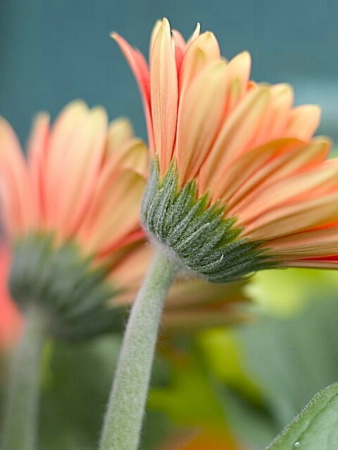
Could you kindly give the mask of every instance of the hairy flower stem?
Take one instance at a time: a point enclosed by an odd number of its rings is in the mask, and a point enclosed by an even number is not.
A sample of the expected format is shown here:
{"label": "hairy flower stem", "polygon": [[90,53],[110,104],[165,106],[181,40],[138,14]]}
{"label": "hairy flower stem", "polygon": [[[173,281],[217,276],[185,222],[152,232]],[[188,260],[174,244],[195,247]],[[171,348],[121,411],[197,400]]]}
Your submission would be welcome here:
{"label": "hairy flower stem", "polygon": [[152,264],[140,290],[131,311],[117,367],[101,437],[100,450],[134,450],[138,448],[139,438],[148,390],[158,331],[163,305],[169,289],[179,269],[177,262],[173,261],[167,254],[158,252]]}
{"label": "hairy flower stem", "polygon": [[43,323],[41,315],[34,306],[27,311],[25,328],[21,338],[14,352],[9,370],[9,380],[6,399],[4,420],[2,450],[36,450],[37,446],[37,427],[39,408],[39,403],[40,365],[44,340]]}

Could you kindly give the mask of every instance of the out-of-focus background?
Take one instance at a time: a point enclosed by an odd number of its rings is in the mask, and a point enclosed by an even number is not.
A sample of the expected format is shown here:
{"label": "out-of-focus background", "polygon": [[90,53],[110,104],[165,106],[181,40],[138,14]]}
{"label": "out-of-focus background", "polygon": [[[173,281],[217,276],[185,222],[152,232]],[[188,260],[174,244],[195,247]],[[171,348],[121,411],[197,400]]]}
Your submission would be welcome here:
{"label": "out-of-focus background", "polygon": [[97,0],[0,0],[0,114],[5,116],[15,127],[23,140],[27,137],[32,118],[37,111],[48,110],[54,116],[67,102],[75,97],[83,99],[91,104],[103,104],[109,111],[112,118],[122,114],[131,118],[139,135],[145,136],[142,109],[135,82],[117,46],[109,37],[110,31],[117,31],[143,51],[147,53],[149,35],[155,21],[164,16],[168,17],[173,27],[181,30],[187,39],[199,21],[203,30],[213,30],[220,42],[223,55],[228,58],[245,49],[251,52],[253,60],[253,79],[259,81],[278,82],[285,81],[291,83],[295,88],[297,103],[318,103],[323,109],[321,132],[338,139],[338,2],[334,0],[215,0],[211,1],[193,0]]}

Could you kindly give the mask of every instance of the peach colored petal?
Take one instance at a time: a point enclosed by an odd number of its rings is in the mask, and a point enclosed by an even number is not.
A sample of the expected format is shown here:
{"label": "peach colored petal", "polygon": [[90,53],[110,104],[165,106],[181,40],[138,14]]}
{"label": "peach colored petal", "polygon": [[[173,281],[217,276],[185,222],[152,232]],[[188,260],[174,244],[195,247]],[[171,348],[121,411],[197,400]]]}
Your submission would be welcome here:
{"label": "peach colored petal", "polygon": [[248,86],[251,67],[251,55],[247,52],[242,52],[236,56],[229,62],[227,66],[227,70],[229,74],[229,78],[233,81],[230,82],[231,87],[229,91],[227,104],[225,108],[225,114],[228,114],[237,104],[247,90],[247,86]]}
{"label": "peach colored petal", "polygon": [[[150,39],[149,50],[149,58],[150,60],[153,51],[154,45],[155,40],[159,31],[163,24],[163,20],[157,20],[152,30]],[[168,23],[167,19],[166,22]],[[169,26],[170,28],[170,25]]]}
{"label": "peach colored petal", "polygon": [[12,128],[6,120],[0,117],[0,175],[2,187],[2,195],[7,199],[5,211],[12,217],[8,219],[11,224],[11,231],[15,234],[27,229],[31,227],[36,221],[36,205],[35,200],[32,196],[31,186],[26,166],[19,142]]}
{"label": "peach colored petal", "polygon": [[82,242],[88,253],[98,251],[99,253],[104,252],[106,247],[110,247],[121,239],[139,226],[139,218],[141,201],[145,187],[145,179],[131,170],[126,169],[121,172],[111,179],[99,185],[91,206],[83,222],[79,231]]}
{"label": "peach colored petal", "polygon": [[137,228],[129,232],[122,238],[117,242],[112,241],[110,245],[104,247],[104,251],[100,251],[100,255],[105,257],[110,258],[112,254],[118,253],[119,250],[128,248],[132,244],[138,243],[146,240],[146,235],[143,229],[139,228],[139,224],[137,224]]}
{"label": "peach colored petal", "polygon": [[260,87],[249,92],[247,96],[242,100],[238,106],[227,119],[219,133],[217,139],[209,153],[209,155],[201,170],[199,181],[200,191],[204,192],[213,188],[222,172],[222,169],[228,160],[232,160],[244,153],[257,133],[269,110],[271,96],[268,88],[264,87]]}
{"label": "peach colored petal", "polygon": [[294,109],[290,114],[289,122],[286,131],[289,136],[295,136],[301,139],[307,140],[311,138],[311,137],[318,127],[320,119],[321,111],[319,107],[315,105],[303,105]]}
{"label": "peach colored petal", "polygon": [[128,143],[129,139],[133,138],[134,134],[133,128],[129,120],[124,118],[120,118],[111,122],[108,129],[106,151],[108,154],[112,153],[119,152],[121,148],[124,144]]}
{"label": "peach colored petal", "polygon": [[251,68],[251,57],[248,51],[243,51],[237,55],[229,61],[227,66],[232,78],[238,78],[245,89],[248,85]]}
{"label": "peach colored petal", "polygon": [[[284,136],[288,137],[288,133],[284,132],[289,120],[290,112],[294,99],[294,95],[291,86],[284,84],[277,84],[270,87],[271,98],[270,109],[267,119],[261,126],[259,131],[251,145],[254,146],[260,145],[264,142]],[[290,136],[301,138],[298,135],[291,134]]]}
{"label": "peach colored petal", "polygon": [[179,77],[179,90],[181,94],[193,79],[196,74],[206,65],[212,61],[220,59],[220,52],[218,43],[213,33],[207,32],[195,38],[188,47],[183,59],[183,60]]}
{"label": "peach colored petal", "polygon": [[[252,159],[252,167],[256,167],[255,171],[249,171],[246,179],[239,184],[237,190],[233,190],[229,192],[226,198],[228,203],[237,210],[245,208],[260,192],[266,190],[280,180],[287,178],[292,174],[300,173],[311,168],[314,168],[325,159],[329,152],[330,146],[330,142],[324,138],[313,139],[312,143],[307,145],[296,139],[287,139],[275,141],[253,150],[237,160],[234,164],[237,173],[243,173]],[[274,146],[277,142],[277,150],[275,154],[259,168],[255,166],[257,157],[257,152],[271,151],[270,145]],[[226,195],[226,191],[222,191],[222,195]],[[285,147],[282,146],[285,142]]]}
{"label": "peach colored petal", "polygon": [[39,222],[43,223],[45,219],[45,205],[46,201],[45,196],[45,166],[47,158],[47,153],[50,132],[49,127],[49,116],[46,114],[39,114],[35,121],[28,145],[28,164],[32,186],[36,200],[38,209]]}
{"label": "peach colored petal", "polygon": [[285,262],[284,263],[285,266],[297,268],[306,268],[327,269],[338,269],[338,260],[327,260],[324,258],[322,259],[301,259],[297,260],[297,259]]}
{"label": "peach colored petal", "polygon": [[142,242],[134,247],[135,248],[128,252],[125,257],[120,260],[117,265],[114,266],[112,271],[110,277],[114,285],[118,289],[120,288],[126,292],[121,292],[121,295],[115,297],[112,301],[112,305],[123,305],[132,303],[144,276],[144,275],[149,267],[154,255],[154,248],[147,242]]}
{"label": "peach colored petal", "polygon": [[189,38],[187,42],[188,45],[192,43],[193,41],[199,37],[200,33],[200,23],[197,23],[193,33],[192,34]]}
{"label": "peach colored petal", "polygon": [[[254,193],[250,202],[245,209],[237,213],[242,223],[247,223],[263,215],[269,211],[273,211],[281,205],[289,205],[299,203],[312,198],[335,191],[338,192],[338,161],[330,160],[320,166],[314,169],[301,174],[280,181],[271,186],[268,190],[263,190],[260,194]],[[236,209],[234,213],[236,216]]]}
{"label": "peach colored petal", "polygon": [[105,172],[113,173],[114,169],[120,170],[122,168],[130,168],[137,172],[145,177],[148,173],[149,158],[147,148],[144,143],[139,139],[135,138],[131,138],[123,145],[122,145],[114,151],[110,152],[109,157],[105,163],[105,167],[102,176],[103,178],[105,176]]}
{"label": "peach colored petal", "polygon": [[132,169],[133,171],[146,178],[148,171],[148,156],[147,149],[143,142],[137,138],[132,138],[115,151],[110,153],[109,158],[106,158],[102,167],[96,188],[96,190],[107,189],[106,187],[116,176],[118,174],[124,169]]}
{"label": "peach colored petal", "polygon": [[200,279],[193,279],[179,278],[170,289],[166,305],[167,308],[180,310],[182,308],[190,308],[216,305],[243,301],[247,300],[242,289],[246,282],[226,283],[227,284],[210,283]]}
{"label": "peach colored petal", "polygon": [[289,205],[283,205],[272,210],[254,220],[246,226],[243,235],[255,240],[268,240],[305,230],[336,222],[338,221],[338,210],[337,206],[338,198],[338,192],[302,202]]}
{"label": "peach colored petal", "polygon": [[[221,124],[226,88],[226,64],[222,61],[216,61],[209,64],[198,74],[190,85],[181,95],[178,117],[176,148],[176,153],[179,166],[179,172],[181,184],[195,177],[211,146],[215,138],[217,132]],[[207,83],[208,87],[208,95],[200,95]]]}
{"label": "peach colored petal", "polygon": [[[223,198],[227,204],[231,206],[263,183],[268,175],[273,174],[273,169],[278,160],[282,166],[281,155],[291,154],[290,158],[293,160],[295,151],[303,148],[304,143],[298,139],[286,138],[271,141],[261,146],[252,149],[235,160],[231,165],[225,165],[222,175],[220,176],[219,183],[214,187],[213,197],[214,201]],[[246,173],[245,180],[241,176]]]}
{"label": "peach colored petal", "polygon": [[173,152],[173,148],[175,140],[177,115],[178,91],[178,84],[175,57],[172,46],[169,23],[164,19],[160,27],[154,40],[150,63],[151,85],[151,104],[156,153],[158,154],[160,162],[161,172],[163,175],[169,167]]}
{"label": "peach colored petal", "polygon": [[[58,193],[62,199],[62,203],[57,220],[58,231],[63,234],[70,235],[75,232],[92,199],[92,193],[97,183],[97,179],[104,155],[105,143],[107,128],[107,116],[105,111],[101,108],[95,108],[89,114],[74,138],[69,144],[68,150],[65,154],[65,159],[66,169],[59,181]],[[60,167],[58,169],[60,178]]]}
{"label": "peach colored petal", "polygon": [[172,37],[174,42],[175,48],[175,56],[177,71],[179,74],[181,66],[186,48],[187,45],[183,37],[180,32],[176,30],[172,30]]}
{"label": "peach colored petal", "polygon": [[133,71],[135,77],[141,94],[145,113],[148,136],[150,150],[153,155],[154,152],[154,138],[152,126],[152,121],[150,97],[150,78],[148,66],[142,54],[138,50],[134,49],[117,33],[113,33],[111,36],[118,44],[121,50],[128,62],[132,71]]}
{"label": "peach colored petal", "polygon": [[288,260],[300,258],[323,257],[333,255],[338,255],[338,228],[336,226],[331,228],[322,228],[299,233],[286,236],[269,241],[268,245],[271,250],[278,255],[279,258]]}
{"label": "peach colored petal", "polygon": [[46,221],[47,225],[52,226],[56,223],[57,219],[60,215],[60,211],[63,205],[63,198],[59,195],[60,183],[60,167],[66,168],[66,161],[69,151],[64,151],[69,148],[76,139],[79,132],[84,127],[89,115],[88,107],[82,102],[76,101],[67,105],[59,115],[53,127],[47,152],[47,158],[45,168],[45,183],[46,215]]}

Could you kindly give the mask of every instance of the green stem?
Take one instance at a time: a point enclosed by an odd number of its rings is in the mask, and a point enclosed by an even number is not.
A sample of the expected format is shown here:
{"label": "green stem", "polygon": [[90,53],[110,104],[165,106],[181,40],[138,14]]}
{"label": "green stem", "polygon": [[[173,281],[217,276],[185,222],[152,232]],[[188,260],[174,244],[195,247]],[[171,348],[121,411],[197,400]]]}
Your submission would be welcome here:
{"label": "green stem", "polygon": [[4,419],[3,440],[2,450],[35,450],[37,447],[37,428],[39,404],[40,362],[42,353],[44,338],[42,319],[36,308],[32,307],[27,313],[25,327],[22,337],[14,352],[9,370],[9,384],[7,392],[7,400]]}
{"label": "green stem", "polygon": [[142,422],[148,390],[160,319],[165,298],[170,287],[178,271],[177,263],[167,255],[159,252],[155,257],[136,299],[131,311],[126,330],[117,367],[101,437],[100,450],[137,450]]}

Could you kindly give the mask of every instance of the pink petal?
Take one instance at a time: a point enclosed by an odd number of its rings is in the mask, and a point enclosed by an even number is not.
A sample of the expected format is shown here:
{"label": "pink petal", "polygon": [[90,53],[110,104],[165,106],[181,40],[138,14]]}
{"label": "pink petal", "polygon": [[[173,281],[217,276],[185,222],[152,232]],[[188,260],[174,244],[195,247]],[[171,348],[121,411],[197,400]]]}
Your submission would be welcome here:
{"label": "pink petal", "polygon": [[49,116],[46,114],[40,114],[36,119],[28,145],[28,162],[34,193],[37,203],[40,224],[45,222],[45,203],[46,202],[45,195],[45,166],[47,158],[47,153],[49,138]]}
{"label": "pink petal", "polygon": [[126,40],[116,33],[113,33],[112,36],[116,41],[120,47],[132,70],[137,81],[143,102],[146,119],[150,151],[154,154],[154,139],[152,123],[150,93],[150,78],[148,66],[142,54],[138,50],[134,49],[128,44]]}
{"label": "pink petal", "polygon": [[88,211],[79,231],[82,242],[88,253],[98,253],[105,252],[106,248],[114,246],[129,233],[140,227],[139,220],[141,201],[145,187],[145,179],[133,171],[128,169],[122,171],[109,179],[102,180],[98,186],[90,208]]}
{"label": "pink petal", "polygon": [[296,108],[291,112],[288,125],[287,126],[287,132],[289,136],[295,136],[301,139],[306,140],[310,139],[318,127],[320,119],[321,112],[319,107],[315,105],[303,105]]}
{"label": "pink petal", "polygon": [[36,203],[32,193],[32,188],[19,142],[12,128],[5,119],[0,118],[0,170],[1,190],[5,203],[5,208],[3,212],[9,216],[4,220],[9,224],[11,228],[8,232],[12,235],[22,233],[36,223]]}

